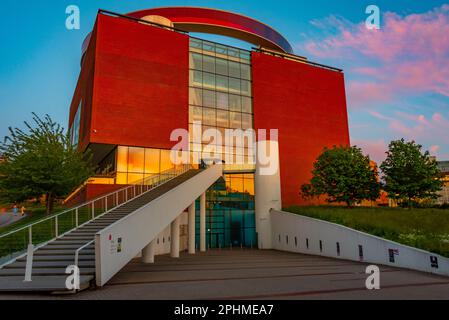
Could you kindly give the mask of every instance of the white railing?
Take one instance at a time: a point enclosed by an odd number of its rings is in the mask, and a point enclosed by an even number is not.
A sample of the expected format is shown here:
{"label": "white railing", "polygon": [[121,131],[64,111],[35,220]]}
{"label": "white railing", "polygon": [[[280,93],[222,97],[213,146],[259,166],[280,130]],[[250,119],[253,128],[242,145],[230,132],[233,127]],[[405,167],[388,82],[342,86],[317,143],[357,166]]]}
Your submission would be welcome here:
{"label": "white railing", "polygon": [[145,178],[116,191],[89,201],[83,204],[48,217],[4,234],[0,235],[0,267],[8,263],[12,259],[23,256],[28,245],[42,246],[91,221],[116,208],[125,204],[139,196],[170,180],[175,177],[192,169],[192,165],[180,165],[159,174],[155,174]]}

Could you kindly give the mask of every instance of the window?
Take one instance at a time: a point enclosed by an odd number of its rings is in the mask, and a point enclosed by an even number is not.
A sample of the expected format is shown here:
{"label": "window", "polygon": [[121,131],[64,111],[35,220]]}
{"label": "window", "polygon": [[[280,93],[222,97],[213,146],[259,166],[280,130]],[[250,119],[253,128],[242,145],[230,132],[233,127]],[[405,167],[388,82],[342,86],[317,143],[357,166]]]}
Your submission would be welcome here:
{"label": "window", "polygon": [[160,161],[160,150],[158,149],[145,149],[145,173],[148,174],[154,174],[159,173]]}
{"label": "window", "polygon": [[215,52],[220,55],[227,55],[227,47],[223,45],[216,44],[215,48]]}
{"label": "window", "polygon": [[214,90],[215,88],[215,75],[213,74],[207,73],[203,73],[203,87],[207,89],[211,89]]}
{"label": "window", "polygon": [[241,91],[241,79],[229,78],[229,92],[231,93],[235,93],[239,94]]}
{"label": "window", "polygon": [[[253,129],[253,110],[251,94],[251,56],[248,51],[196,39],[191,39],[190,66],[189,115],[189,135],[192,140],[194,127],[192,125],[194,121],[201,121],[203,130],[210,128],[218,129],[222,133],[223,139],[225,129]],[[228,150],[223,149],[216,157],[224,157],[228,154],[241,164],[249,164],[254,167],[254,155],[249,149],[247,141],[244,148],[235,148]],[[191,142],[191,150],[202,151],[205,146],[206,141]],[[248,192],[254,193],[254,185],[248,191],[240,190],[245,196],[249,196]],[[231,164],[228,170],[234,170]],[[161,159],[161,167],[165,161]]]}
{"label": "window", "polygon": [[228,77],[217,75],[216,78],[216,90],[225,91],[227,92],[229,88],[228,79]]}
{"label": "window", "polygon": [[203,90],[203,106],[206,107],[215,108],[215,99],[216,99],[214,91],[207,90]]}
{"label": "window", "polygon": [[249,97],[242,97],[242,112],[248,113],[252,113],[252,99]]}
{"label": "window", "polygon": [[195,121],[202,121],[202,109],[201,107],[191,106],[189,108],[190,115],[189,113],[189,118],[192,123]]}
{"label": "window", "polygon": [[231,111],[236,111],[241,112],[241,97],[237,95],[229,95],[229,107]]}
{"label": "window", "polygon": [[216,107],[220,109],[225,109],[225,110],[229,109],[229,102],[228,95],[227,93],[217,92],[216,95],[217,100],[217,104]]}
{"label": "window", "polygon": [[216,110],[214,109],[207,108],[203,108],[203,124],[206,125],[215,126],[216,124]]}
{"label": "window", "polygon": [[198,87],[202,87],[203,83],[203,79],[202,72],[200,71],[195,71],[191,70],[190,73],[190,81],[191,85]]}
{"label": "window", "polygon": [[228,61],[224,59],[216,58],[216,73],[218,74],[227,76],[228,74]]}
{"label": "window", "polygon": [[198,70],[202,70],[202,55],[197,53],[191,53],[190,56],[190,68],[193,69]]}
{"label": "window", "polygon": [[170,156],[171,150],[161,150],[160,170],[160,172],[163,172],[171,169],[175,166],[174,165],[171,160]]}
{"label": "window", "polygon": [[119,146],[117,150],[117,171],[120,172],[127,172],[128,170],[127,166],[128,164],[128,147]]}
{"label": "window", "polygon": [[241,77],[240,70],[240,64],[236,62],[230,61],[229,62],[229,75],[230,77],[239,78]]}
{"label": "window", "polygon": [[215,73],[215,59],[216,58],[205,55],[203,57],[203,71],[209,72],[211,73]]}
{"label": "window", "polygon": [[234,112],[230,112],[230,127],[233,128],[237,128],[237,129],[241,128],[241,113]]}
{"label": "window", "polygon": [[241,82],[241,91],[242,95],[251,96],[251,83],[249,81],[243,80]]}
{"label": "window", "polygon": [[72,145],[77,146],[79,142],[80,130],[80,122],[82,105],[82,101],[80,101],[72,123],[72,126],[70,131],[71,133],[71,139]]}
{"label": "window", "polygon": [[[217,126],[220,127],[228,128],[229,126],[229,112],[222,110],[217,110]],[[224,136],[223,137],[224,139]]]}
{"label": "window", "polygon": [[251,71],[250,66],[245,64],[242,64],[240,65],[241,69],[241,78],[246,80],[250,80],[251,78]]}
{"label": "window", "polygon": [[190,88],[189,97],[189,104],[199,106],[203,105],[202,104],[202,90],[200,89],[194,88]]}
{"label": "window", "polygon": [[242,114],[242,128],[245,129],[251,129],[253,127],[252,122],[253,122],[252,115],[248,114]]}
{"label": "window", "polygon": [[215,51],[215,44],[210,42],[204,41],[203,42],[203,50],[213,52]]}
{"label": "window", "polygon": [[144,148],[141,148],[129,147],[128,152],[128,172],[137,173],[143,173],[144,171],[144,159],[145,157],[144,152]]}

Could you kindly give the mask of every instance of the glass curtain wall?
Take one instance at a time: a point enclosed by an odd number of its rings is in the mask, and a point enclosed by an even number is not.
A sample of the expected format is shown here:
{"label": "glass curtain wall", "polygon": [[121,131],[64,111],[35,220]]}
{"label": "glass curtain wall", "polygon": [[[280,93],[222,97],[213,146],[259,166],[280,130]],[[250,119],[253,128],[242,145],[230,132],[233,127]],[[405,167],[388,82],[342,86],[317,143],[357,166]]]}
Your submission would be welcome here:
{"label": "glass curtain wall", "polygon": [[[199,139],[193,139],[194,123],[201,122],[202,133],[208,129],[216,129],[221,133],[222,141],[221,153],[214,156],[226,161],[226,153],[232,155],[233,164],[227,163],[225,168],[231,170],[244,168],[248,170],[254,169],[253,146],[246,140],[242,147],[235,146],[228,151],[223,146],[226,129],[253,129],[253,108],[251,87],[251,54],[247,51],[202,40],[191,38],[190,43],[189,131],[191,136],[190,150],[196,152],[203,151],[206,144],[210,142]],[[211,141],[218,146],[221,141]],[[237,163],[238,157],[244,162]]]}
{"label": "glass curtain wall", "polygon": [[[191,135],[191,142],[190,149],[196,152],[202,151],[209,141],[192,141],[192,133],[194,129],[194,122],[202,122],[202,132],[211,128],[217,129],[221,133],[224,143],[225,129],[253,129],[253,108],[251,87],[251,52],[198,39],[190,38],[190,46],[189,131]],[[238,157],[243,158],[243,165],[238,163],[231,164],[226,163],[224,172],[234,172],[228,174],[207,191],[206,204],[206,237],[207,247],[211,248],[240,247],[255,247],[257,243],[255,228],[254,193],[254,163],[252,147],[245,140],[245,145],[241,148],[226,149],[222,147],[221,159],[226,161],[226,152],[232,155],[234,162]],[[197,202],[196,233],[197,237],[196,241],[199,245],[199,202]]]}

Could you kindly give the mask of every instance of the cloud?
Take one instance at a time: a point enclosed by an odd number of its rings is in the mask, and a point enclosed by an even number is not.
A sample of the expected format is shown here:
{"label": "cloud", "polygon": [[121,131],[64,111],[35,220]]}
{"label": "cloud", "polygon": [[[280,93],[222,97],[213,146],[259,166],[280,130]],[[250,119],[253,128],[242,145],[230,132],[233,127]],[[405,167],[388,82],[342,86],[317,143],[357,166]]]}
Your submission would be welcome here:
{"label": "cloud", "polygon": [[386,156],[386,152],[388,148],[387,143],[382,139],[378,139],[380,140],[354,140],[353,139],[352,144],[357,146],[361,148],[364,153],[364,154],[369,155],[370,159],[375,161],[379,165],[385,160]]}
{"label": "cloud", "polygon": [[[393,139],[397,139],[404,138],[408,140],[413,140],[427,148],[434,155],[440,158],[447,158],[447,154],[442,153],[442,146],[446,146],[449,145],[449,136],[447,133],[449,126],[449,119],[440,113],[436,112],[430,117],[420,114],[412,114],[404,112],[394,112],[394,116],[388,116],[375,111],[368,112],[376,119],[384,121],[391,132],[390,132]],[[377,150],[373,147],[379,146],[379,140],[375,145],[364,143],[368,150]]]}
{"label": "cloud", "polygon": [[[436,93],[449,98],[449,5],[444,5],[425,13],[402,16],[387,11],[383,16],[383,24],[380,30],[368,30],[363,23],[354,24],[337,16],[331,16],[320,21],[315,20],[310,23],[316,27],[325,30],[325,39],[312,40],[300,45],[301,49],[316,57],[326,59],[344,59],[351,62],[349,70],[352,79],[348,85],[348,99],[350,108],[361,108],[383,102],[399,100],[404,96],[410,96],[425,93]],[[329,36],[329,29],[334,29],[334,34]]]}

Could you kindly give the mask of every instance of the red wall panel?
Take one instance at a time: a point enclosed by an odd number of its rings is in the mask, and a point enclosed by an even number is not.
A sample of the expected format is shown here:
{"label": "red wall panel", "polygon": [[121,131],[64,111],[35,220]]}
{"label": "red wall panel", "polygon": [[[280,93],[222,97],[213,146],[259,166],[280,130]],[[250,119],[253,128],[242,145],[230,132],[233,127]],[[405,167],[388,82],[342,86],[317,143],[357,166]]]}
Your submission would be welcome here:
{"label": "red wall panel", "polygon": [[314,162],[325,146],[342,145],[349,145],[349,135],[344,80],[342,73],[256,52],[252,52],[253,75],[254,119],[256,129],[279,129],[280,168],[282,200],[283,206],[312,204],[300,197],[299,193],[301,185],[310,181],[312,167]]}
{"label": "red wall panel", "polygon": [[95,71],[91,133],[90,142],[170,149],[174,143],[170,142],[170,135],[173,129],[180,128],[188,129],[188,36],[178,33],[120,18],[99,14],[97,22]]}
{"label": "red wall panel", "polygon": [[71,103],[69,117],[69,128],[71,127],[76,113],[81,102],[82,102],[80,122],[79,145],[80,150],[85,150],[90,141],[92,107],[93,91],[96,44],[96,25],[91,35],[93,35],[83,60],[81,69],[76,88]]}

